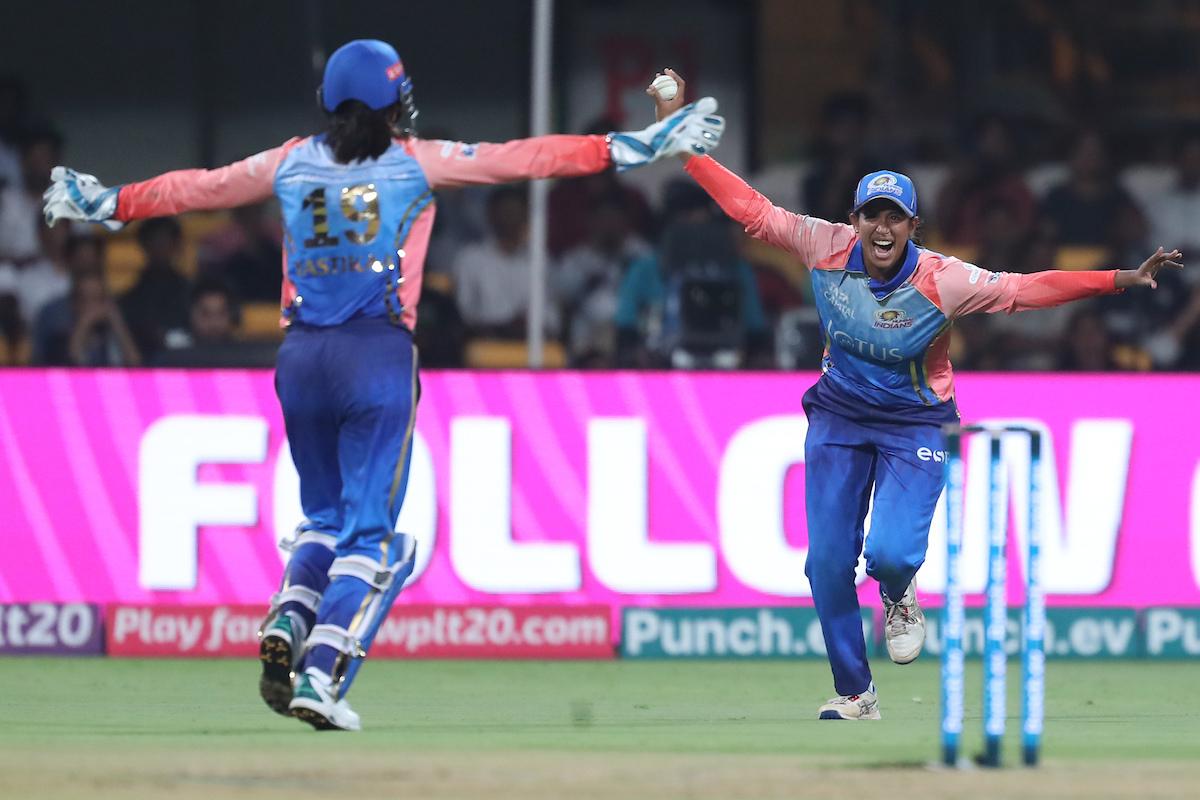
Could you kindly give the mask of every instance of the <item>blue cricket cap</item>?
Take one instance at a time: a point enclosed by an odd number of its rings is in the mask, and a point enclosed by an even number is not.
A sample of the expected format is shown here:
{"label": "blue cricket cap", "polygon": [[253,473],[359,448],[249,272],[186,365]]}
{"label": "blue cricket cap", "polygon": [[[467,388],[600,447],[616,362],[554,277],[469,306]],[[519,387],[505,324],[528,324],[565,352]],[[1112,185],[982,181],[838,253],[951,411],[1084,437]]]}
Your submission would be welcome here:
{"label": "blue cricket cap", "polygon": [[869,173],[861,179],[856,188],[853,212],[857,213],[866,203],[879,198],[887,199],[895,203],[908,217],[915,217],[917,213],[917,197],[915,187],[911,179],[902,173],[886,170]]}
{"label": "blue cricket cap", "polygon": [[380,110],[397,102],[401,97],[401,92],[409,87],[403,65],[397,52],[391,45],[379,40],[354,40],[337,49],[326,62],[322,90],[322,102],[326,111],[333,112],[345,100],[358,100],[374,110]]}

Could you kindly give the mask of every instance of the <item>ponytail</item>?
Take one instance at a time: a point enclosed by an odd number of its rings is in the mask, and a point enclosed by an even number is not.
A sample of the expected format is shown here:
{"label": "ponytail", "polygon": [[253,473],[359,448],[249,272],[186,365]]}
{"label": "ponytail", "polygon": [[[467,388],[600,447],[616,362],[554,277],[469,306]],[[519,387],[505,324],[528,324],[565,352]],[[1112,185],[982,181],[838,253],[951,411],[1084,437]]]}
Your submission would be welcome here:
{"label": "ponytail", "polygon": [[393,121],[396,109],[394,105],[376,111],[356,100],[348,100],[341,103],[330,116],[325,140],[332,150],[336,161],[345,164],[378,158],[390,147],[394,136]]}

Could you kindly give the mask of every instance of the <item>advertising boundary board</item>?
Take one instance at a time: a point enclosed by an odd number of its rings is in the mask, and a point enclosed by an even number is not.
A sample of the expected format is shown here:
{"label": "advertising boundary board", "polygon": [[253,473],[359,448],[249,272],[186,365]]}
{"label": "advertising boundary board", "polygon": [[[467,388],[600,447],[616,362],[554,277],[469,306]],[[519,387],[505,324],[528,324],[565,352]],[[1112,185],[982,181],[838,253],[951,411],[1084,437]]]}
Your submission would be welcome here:
{"label": "advertising boundary board", "polygon": [[[557,605],[758,607],[811,605],[811,589],[805,576],[809,534],[804,510],[806,421],[799,399],[816,376],[802,373],[462,372],[425,372],[405,502],[396,526],[418,540],[417,563],[400,601],[405,604],[502,606]],[[298,485],[269,371],[261,370],[0,369],[0,507],[5,509],[6,558],[0,561],[0,604],[38,601],[197,606],[259,604],[277,590],[285,554],[278,546],[301,522]],[[1020,423],[1042,431],[1042,577],[1048,606],[1188,607],[1200,604],[1200,432],[1157,409],[1190,407],[1200,390],[1200,375],[962,375],[955,384],[964,421]],[[968,605],[980,598],[986,578],[987,442],[974,436],[964,443],[965,490],[962,585]],[[1031,462],[1027,436],[1002,441],[1000,481],[1009,511],[1009,605],[1021,602]],[[922,604],[937,604],[945,588],[945,513],[936,512],[926,560],[915,580]],[[878,607],[877,585],[860,574],[859,599],[865,607]],[[917,448],[913,458],[936,460],[940,451]]]}
{"label": "advertising boundary board", "polygon": [[[611,611],[607,606],[459,606],[395,605],[379,631],[370,653],[370,658],[608,659],[614,657],[610,627]],[[264,606],[230,605],[186,607],[169,605],[114,605],[107,608],[106,644],[109,656],[130,657],[256,657],[258,653],[258,628],[264,616]]]}

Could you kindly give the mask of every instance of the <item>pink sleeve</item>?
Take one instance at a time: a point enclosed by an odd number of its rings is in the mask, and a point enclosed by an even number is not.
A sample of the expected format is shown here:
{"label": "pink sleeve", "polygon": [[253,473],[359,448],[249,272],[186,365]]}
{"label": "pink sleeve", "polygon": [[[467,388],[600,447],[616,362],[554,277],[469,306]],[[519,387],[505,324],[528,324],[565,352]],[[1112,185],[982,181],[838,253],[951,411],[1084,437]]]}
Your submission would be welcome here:
{"label": "pink sleeve", "polygon": [[925,290],[949,319],[977,312],[995,313],[1001,311],[1010,313],[1057,306],[1076,300],[1118,292],[1115,285],[1116,271],[1066,271],[1050,270],[1029,274],[992,272],[952,257],[932,255],[939,262],[916,281],[919,289]]}
{"label": "pink sleeve", "polygon": [[798,256],[810,270],[819,268],[833,256],[842,253],[856,241],[856,235],[849,225],[832,223],[811,216],[795,214],[773,204],[739,177],[708,156],[689,158],[685,169],[709,194],[731,218],[742,224],[750,235]]}
{"label": "pink sleeve", "polygon": [[409,141],[410,151],[422,168],[431,187],[435,189],[472,184],[492,184],[551,177],[570,177],[598,173],[609,166],[610,158],[606,137],[601,135],[550,135],[510,141],[500,144],[490,143],[467,144],[461,142],[413,139]]}
{"label": "pink sleeve", "polygon": [[304,140],[300,138],[293,138],[284,144],[221,168],[210,170],[194,169],[169,172],[148,180],[124,185],[119,192],[116,219],[123,221],[176,214],[188,211],[225,209],[261,201],[272,195],[275,174],[286,153]]}

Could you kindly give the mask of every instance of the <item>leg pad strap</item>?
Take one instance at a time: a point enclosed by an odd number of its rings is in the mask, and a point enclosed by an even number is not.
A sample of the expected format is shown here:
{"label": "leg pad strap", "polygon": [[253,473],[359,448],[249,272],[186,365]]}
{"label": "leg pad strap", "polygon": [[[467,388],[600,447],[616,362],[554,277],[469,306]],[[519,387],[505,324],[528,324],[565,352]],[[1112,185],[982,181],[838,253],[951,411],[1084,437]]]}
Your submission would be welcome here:
{"label": "leg pad strap", "polygon": [[293,585],[285,588],[271,597],[271,609],[276,609],[286,602],[295,602],[316,613],[323,594],[308,587],[300,585]]}
{"label": "leg pad strap", "polygon": [[387,568],[381,568],[379,561],[360,555],[351,555],[335,559],[328,570],[328,574],[331,579],[340,576],[345,576],[357,578],[370,586],[377,591],[384,592],[390,586],[396,575],[406,563],[398,562]]}
{"label": "leg pad strap", "polygon": [[307,544],[319,544],[332,551],[336,549],[337,541],[337,535],[316,530],[303,529],[307,522],[297,527],[290,538],[284,539],[279,542],[279,547],[287,552],[293,552],[300,547]]}
{"label": "leg pad strap", "polygon": [[366,654],[358,638],[341,626],[329,624],[317,624],[313,628],[305,644],[306,649],[321,645],[327,646],[331,648],[354,658],[363,658]]}

